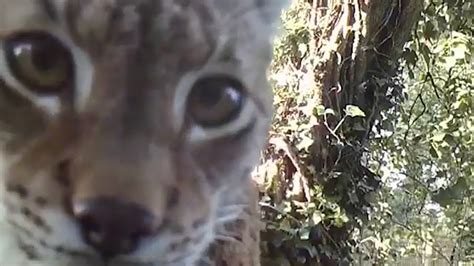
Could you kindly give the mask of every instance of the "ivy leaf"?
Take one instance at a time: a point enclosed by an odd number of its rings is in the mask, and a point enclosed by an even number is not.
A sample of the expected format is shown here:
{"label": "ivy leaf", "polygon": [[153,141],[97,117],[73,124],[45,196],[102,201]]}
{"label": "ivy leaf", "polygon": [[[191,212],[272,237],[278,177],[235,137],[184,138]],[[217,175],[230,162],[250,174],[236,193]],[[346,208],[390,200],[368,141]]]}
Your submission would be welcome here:
{"label": "ivy leaf", "polygon": [[353,105],[347,105],[345,109],[346,114],[351,117],[364,117],[366,116],[364,112],[358,107]]}
{"label": "ivy leaf", "polygon": [[324,112],[325,115],[334,115],[335,117],[336,114],[334,110],[330,108],[327,108]]}
{"label": "ivy leaf", "polygon": [[325,107],[322,105],[317,105],[315,108],[316,115],[321,116],[319,115],[323,115],[325,111]]}
{"label": "ivy leaf", "polygon": [[311,220],[313,224],[313,225],[317,225],[318,224],[323,220],[324,216],[321,212],[320,212],[317,211],[312,214]]}
{"label": "ivy leaf", "polygon": [[403,57],[409,65],[416,65],[418,57],[417,56],[416,52],[410,49],[406,49],[403,53]]}

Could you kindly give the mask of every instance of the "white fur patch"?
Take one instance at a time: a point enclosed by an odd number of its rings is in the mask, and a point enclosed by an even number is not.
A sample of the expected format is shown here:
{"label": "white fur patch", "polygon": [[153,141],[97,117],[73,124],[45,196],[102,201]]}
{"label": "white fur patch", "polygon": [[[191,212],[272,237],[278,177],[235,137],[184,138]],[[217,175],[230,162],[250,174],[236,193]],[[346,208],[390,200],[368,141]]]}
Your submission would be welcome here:
{"label": "white fur patch", "polygon": [[[5,194],[3,182],[0,182],[0,265],[5,266],[41,266],[32,264],[27,260],[24,254],[18,247],[15,238],[11,233],[12,229],[6,222],[6,210],[3,204],[3,199]],[[4,156],[0,153],[0,179],[2,179],[4,175],[5,165],[5,160]]]}
{"label": "white fur patch", "polygon": [[75,104],[78,111],[84,110],[90,96],[92,87],[93,79],[94,68],[88,55],[81,50],[70,43],[71,51],[73,55],[74,59],[75,67]]}

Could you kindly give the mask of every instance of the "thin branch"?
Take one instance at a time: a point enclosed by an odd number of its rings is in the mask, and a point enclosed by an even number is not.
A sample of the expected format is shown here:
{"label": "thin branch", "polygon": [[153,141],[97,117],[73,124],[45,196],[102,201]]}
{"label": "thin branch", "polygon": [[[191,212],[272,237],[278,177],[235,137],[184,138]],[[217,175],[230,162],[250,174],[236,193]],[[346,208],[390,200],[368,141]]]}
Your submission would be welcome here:
{"label": "thin branch", "polygon": [[[413,103],[410,108],[409,112],[408,123],[408,127],[404,135],[404,140],[406,143],[408,135],[412,127],[416,122],[416,121],[424,115],[427,109],[426,104],[425,104],[423,99],[422,92],[420,92],[415,99]],[[412,121],[414,122],[410,122],[411,118],[413,115],[414,109],[418,101],[419,99],[421,103],[423,107],[423,108],[420,114],[418,114],[416,118]]]}

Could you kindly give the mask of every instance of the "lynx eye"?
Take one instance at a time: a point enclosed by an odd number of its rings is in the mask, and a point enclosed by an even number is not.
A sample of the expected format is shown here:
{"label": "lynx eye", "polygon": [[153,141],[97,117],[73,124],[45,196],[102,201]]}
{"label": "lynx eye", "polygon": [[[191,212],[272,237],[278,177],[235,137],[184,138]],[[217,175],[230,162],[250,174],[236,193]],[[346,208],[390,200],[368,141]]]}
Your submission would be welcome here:
{"label": "lynx eye", "polygon": [[41,94],[48,94],[59,93],[65,88],[69,86],[73,78],[73,61],[72,56],[68,49],[57,39],[49,34],[38,32],[32,32],[28,33],[22,33],[13,35],[4,42],[4,47],[6,59],[9,67],[12,73],[15,77],[32,91]]}
{"label": "lynx eye", "polygon": [[195,83],[189,95],[187,105],[188,113],[194,122],[204,127],[214,127],[221,126],[237,118],[241,111],[246,97],[242,84],[235,79],[224,76],[218,76],[216,77],[207,77],[200,80]]}

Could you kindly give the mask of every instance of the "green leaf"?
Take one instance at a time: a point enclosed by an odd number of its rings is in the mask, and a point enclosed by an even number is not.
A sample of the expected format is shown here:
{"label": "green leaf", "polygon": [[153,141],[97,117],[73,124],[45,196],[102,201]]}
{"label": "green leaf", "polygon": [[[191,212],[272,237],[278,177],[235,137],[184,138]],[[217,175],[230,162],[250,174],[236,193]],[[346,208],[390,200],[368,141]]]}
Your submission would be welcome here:
{"label": "green leaf", "polygon": [[430,66],[431,58],[430,56],[431,54],[430,50],[426,44],[422,43],[421,44],[419,49],[427,67],[429,67]]}
{"label": "green leaf", "polygon": [[313,223],[313,225],[317,225],[318,224],[323,220],[324,216],[321,212],[315,211],[317,212],[314,212],[311,218],[311,220]]}
{"label": "green leaf", "polygon": [[325,112],[325,107],[322,105],[317,105],[315,108],[316,115],[323,115]]}
{"label": "green leaf", "polygon": [[366,116],[364,112],[358,107],[353,105],[347,105],[345,109],[346,114],[351,117],[364,117]]}
{"label": "green leaf", "polygon": [[304,228],[299,231],[300,237],[300,238],[304,240],[308,240],[310,235],[310,230]]}
{"label": "green leaf", "polygon": [[443,133],[439,133],[435,135],[431,138],[434,142],[439,142],[443,141],[446,135],[446,133],[442,132]]}
{"label": "green leaf", "polygon": [[444,139],[446,143],[448,143],[451,147],[455,147],[458,144],[456,140],[453,136],[454,135],[448,134],[447,134]]}
{"label": "green leaf", "polygon": [[311,138],[306,136],[303,136],[301,140],[296,146],[298,150],[305,150],[309,148],[314,142],[315,141]]}
{"label": "green leaf", "polygon": [[431,146],[429,150],[430,155],[434,157],[435,158],[439,158],[441,156],[439,151],[432,145]]}
{"label": "green leaf", "polygon": [[335,111],[333,109],[329,108],[327,108],[324,112],[325,115],[336,115]]}

